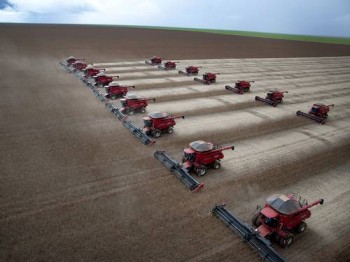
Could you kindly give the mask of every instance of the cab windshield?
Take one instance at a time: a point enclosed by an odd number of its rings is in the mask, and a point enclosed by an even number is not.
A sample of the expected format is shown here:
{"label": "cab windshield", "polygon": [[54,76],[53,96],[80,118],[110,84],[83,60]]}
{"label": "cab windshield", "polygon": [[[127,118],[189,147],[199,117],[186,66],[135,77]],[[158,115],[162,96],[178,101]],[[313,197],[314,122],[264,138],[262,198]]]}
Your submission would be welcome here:
{"label": "cab windshield", "polygon": [[144,122],[145,126],[150,127],[152,127],[152,121],[148,119],[149,120],[144,120]]}

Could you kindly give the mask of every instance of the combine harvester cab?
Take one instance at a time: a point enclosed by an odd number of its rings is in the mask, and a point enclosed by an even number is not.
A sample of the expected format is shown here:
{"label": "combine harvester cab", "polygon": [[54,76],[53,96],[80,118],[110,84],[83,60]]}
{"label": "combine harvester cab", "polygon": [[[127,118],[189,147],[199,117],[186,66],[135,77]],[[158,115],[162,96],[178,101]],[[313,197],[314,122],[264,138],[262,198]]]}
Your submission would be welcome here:
{"label": "combine harvester cab", "polygon": [[283,102],[284,93],[288,93],[288,91],[281,91],[276,89],[274,90],[269,90],[269,92],[267,94],[265,99],[261,97],[257,96],[255,98],[256,101],[261,101],[273,106],[274,107],[276,107],[278,104]]}
{"label": "combine harvester cab", "polygon": [[152,101],[155,102],[155,99],[153,98],[147,98],[143,97],[133,94],[127,94],[124,98],[120,99],[121,105],[122,105],[121,112],[129,115],[134,115],[136,111],[137,112],[145,113],[148,105],[148,101]]}
{"label": "combine harvester cab", "polygon": [[218,218],[236,234],[255,251],[257,252],[262,259],[266,261],[277,262],[285,262],[286,260],[276,251],[271,247],[271,243],[254,230],[252,227],[245,223],[244,223],[233,214],[226,209],[225,205],[217,205],[212,209],[212,213]]}
{"label": "combine harvester cab", "polygon": [[148,116],[143,118],[144,124],[144,129],[143,129],[146,135],[150,135],[156,138],[160,137],[162,133],[165,133],[172,134],[174,130],[174,126],[176,125],[175,119],[179,119],[180,118],[184,119],[185,118],[183,115],[179,116],[170,116],[166,113],[162,112],[152,112],[154,113],[149,113]]}
{"label": "combine harvester cab", "polygon": [[152,66],[156,65],[160,65],[162,62],[164,58],[158,57],[159,56],[155,56],[153,57],[149,60],[145,61],[145,63],[149,65],[154,65]]}
{"label": "combine harvester cab", "polygon": [[163,64],[165,65],[158,65],[159,70],[160,69],[167,70],[175,70],[176,68],[176,64],[180,62],[168,61]]}
{"label": "combine harvester cab", "polygon": [[225,88],[227,90],[229,90],[239,94],[242,94],[246,92],[250,92],[251,83],[253,83],[256,81],[247,81],[239,80],[235,82],[235,86],[226,85]]}
{"label": "combine harvester cab", "polygon": [[257,208],[258,212],[253,216],[252,221],[259,235],[267,239],[271,239],[275,240],[284,248],[290,246],[294,239],[294,234],[297,233],[302,234],[306,229],[307,223],[303,222],[311,216],[310,208],[319,204],[323,204],[324,200],[320,199],[310,204],[308,204],[306,200],[302,199],[294,194],[287,195],[280,194],[278,195],[273,195],[267,198],[265,206],[262,208],[258,206]]}
{"label": "combine harvester cab", "polygon": [[194,75],[198,75],[200,67],[201,68],[203,67],[191,66],[187,66],[185,69],[185,71],[181,70],[178,71],[179,74],[183,74],[189,76]]}
{"label": "combine harvester cab", "polygon": [[208,72],[204,74],[203,75],[202,79],[196,77],[195,79],[194,77],[194,81],[198,81],[204,84],[210,85],[211,83],[215,83],[216,81],[217,74],[218,75],[220,75],[220,73],[210,73]]}
{"label": "combine harvester cab", "polygon": [[325,124],[326,120],[328,117],[328,112],[330,111],[330,107],[334,107],[334,104],[328,105],[326,105],[322,103],[316,103],[315,105],[314,103],[311,109],[308,113],[305,113],[301,111],[297,111],[296,114],[298,116],[302,116],[313,120],[321,124]]}
{"label": "combine harvester cab", "polygon": [[126,96],[129,90],[129,88],[135,88],[135,86],[129,86],[121,85],[116,81],[114,81],[109,84],[110,85],[105,86],[106,96],[106,98],[109,98],[113,100],[117,98],[118,97],[122,97]]}
{"label": "combine harvester cab", "polygon": [[182,182],[190,191],[194,192],[198,192],[204,185],[203,183],[200,183],[194,179],[182,165],[174,160],[164,151],[157,151],[154,153],[154,157],[160,161],[164,166]]}
{"label": "combine harvester cab", "polygon": [[184,149],[182,161],[184,166],[187,170],[195,172],[199,176],[204,176],[207,172],[208,168],[218,169],[221,167],[220,160],[224,158],[222,151],[230,149],[234,151],[234,146],[229,146],[221,148],[215,147],[212,143],[208,142],[200,141],[195,141],[189,144],[189,148]]}

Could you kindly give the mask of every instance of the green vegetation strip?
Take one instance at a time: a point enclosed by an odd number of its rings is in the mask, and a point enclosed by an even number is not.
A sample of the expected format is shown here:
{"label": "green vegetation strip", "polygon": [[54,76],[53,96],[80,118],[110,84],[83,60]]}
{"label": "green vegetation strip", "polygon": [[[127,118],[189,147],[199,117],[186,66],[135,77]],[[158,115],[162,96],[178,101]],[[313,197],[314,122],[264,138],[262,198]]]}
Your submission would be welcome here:
{"label": "green vegetation strip", "polygon": [[119,26],[122,27],[139,28],[150,29],[167,30],[182,31],[199,32],[219,34],[228,35],[234,35],[252,37],[268,38],[273,39],[289,40],[300,41],[313,42],[326,43],[337,44],[350,45],[350,38],[336,37],[315,36],[297,35],[270,33],[255,32],[245,31],[223,30],[209,29],[185,28],[165,27],[141,26]]}

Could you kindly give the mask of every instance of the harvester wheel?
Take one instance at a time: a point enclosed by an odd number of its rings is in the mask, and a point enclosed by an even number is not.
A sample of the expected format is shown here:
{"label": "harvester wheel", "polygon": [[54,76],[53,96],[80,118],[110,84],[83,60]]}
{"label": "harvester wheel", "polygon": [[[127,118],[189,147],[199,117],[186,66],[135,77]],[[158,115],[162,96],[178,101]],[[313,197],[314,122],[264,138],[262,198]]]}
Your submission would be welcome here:
{"label": "harvester wheel", "polygon": [[133,108],[129,108],[131,109],[128,109],[128,115],[134,115],[135,114],[135,110]]}
{"label": "harvester wheel", "polygon": [[261,224],[261,213],[259,212],[255,214],[252,219],[252,223],[255,227],[259,227]]}
{"label": "harvester wheel", "polygon": [[157,129],[153,131],[153,135],[155,138],[159,138],[161,135],[161,131]]}
{"label": "harvester wheel", "polygon": [[291,235],[289,235],[283,238],[284,237],[281,237],[280,240],[279,244],[284,248],[285,248],[291,245],[293,241],[293,236]]}
{"label": "harvester wheel", "polygon": [[304,222],[303,222],[298,226],[297,231],[299,234],[300,234],[304,232],[305,232],[306,228],[307,228],[307,224]]}
{"label": "harvester wheel", "polygon": [[140,112],[143,113],[147,112],[146,111],[146,110],[143,106],[141,109],[140,107]]}
{"label": "harvester wheel", "polygon": [[118,97],[114,94],[113,94],[109,96],[111,97],[110,98],[113,100],[114,100]]}
{"label": "harvester wheel", "polygon": [[213,164],[213,169],[218,169],[222,166],[221,165],[219,161],[215,161]]}
{"label": "harvester wheel", "polygon": [[167,130],[168,135],[169,134],[172,134],[174,130],[173,131],[173,127],[170,126]]}
{"label": "harvester wheel", "polygon": [[196,174],[199,176],[204,176],[206,174],[207,168],[204,166],[200,166],[196,168]]}

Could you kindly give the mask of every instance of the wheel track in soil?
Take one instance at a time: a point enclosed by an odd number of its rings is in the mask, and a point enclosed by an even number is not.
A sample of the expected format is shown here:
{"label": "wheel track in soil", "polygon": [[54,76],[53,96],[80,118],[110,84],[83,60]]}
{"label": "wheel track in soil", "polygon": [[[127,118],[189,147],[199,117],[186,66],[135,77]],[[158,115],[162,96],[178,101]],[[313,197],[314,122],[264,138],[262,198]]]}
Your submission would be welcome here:
{"label": "wheel track in soil", "polygon": [[[191,198],[186,208],[178,203],[174,204],[177,208],[184,207],[183,214],[172,213],[174,219],[186,216],[184,220],[177,219],[177,224],[184,228],[195,227],[193,220],[204,226],[211,226],[210,232],[199,232],[194,238],[191,231],[182,233],[183,239],[194,240],[198,237],[200,241],[192,244],[194,249],[205,246],[209,251],[186,253],[186,259],[197,260],[216,260],[217,257],[229,259],[236,252],[234,248],[240,247],[248,260],[255,259],[256,255],[219,222],[212,218],[202,217],[219,198],[235,203],[234,207],[243,218],[247,218],[249,208],[256,199],[256,191],[253,198],[240,204],[234,200],[249,187],[256,186],[261,194],[289,188],[291,184],[297,184],[300,190],[309,192],[317,189],[317,195],[321,189],[325,196],[333,196],[329,206],[324,205],[323,214],[338,207],[335,203],[339,200],[344,204],[348,202],[340,200],[347,196],[349,192],[328,193],[325,182],[309,191],[309,180],[317,177],[347,162],[350,151],[348,116],[348,93],[345,85],[338,85],[348,80],[338,80],[332,88],[303,99],[303,95],[310,94],[317,89],[316,85],[306,89],[301,86],[292,90],[300,94],[292,98],[286,97],[286,103],[274,109],[266,105],[247,109],[251,102],[243,102],[241,107],[237,107],[231,115],[218,121],[222,127],[231,119],[236,120],[238,124],[245,123],[243,118],[238,118],[238,114],[247,114],[247,124],[239,131],[232,132],[231,127],[226,127],[214,134],[203,132],[202,136],[222,144],[237,142],[236,151],[227,153],[222,163],[221,175],[211,174],[201,179],[207,184],[203,192]],[[143,150],[144,158],[131,160],[133,156],[124,155],[119,163],[123,166],[128,163],[135,170],[134,174],[118,174],[114,177],[108,177],[101,180],[87,180],[83,183],[70,186],[53,194],[43,193],[24,201],[18,201],[8,205],[5,198],[0,203],[0,210],[6,209],[6,216],[2,221],[12,221],[55,210],[62,207],[77,205],[135,190],[140,187],[146,187],[142,191],[152,188],[155,182],[161,184],[170,182],[175,184],[154,193],[157,197],[168,192],[173,193],[177,190],[183,190],[182,185],[163,167],[153,159],[149,171],[138,171],[137,162],[148,162],[152,152],[158,148],[163,147],[175,154],[181,153],[183,142],[189,143],[190,138],[201,135],[198,131],[187,137],[185,126],[191,129],[196,127],[203,128],[211,123],[220,114],[213,114],[209,110],[202,112],[198,110],[192,115],[199,123],[189,123],[179,122],[176,132],[173,137],[158,141],[155,147]],[[312,103],[310,99],[327,99],[334,98],[336,106],[330,114],[330,120],[323,126],[293,115],[295,107]],[[297,249],[280,250],[282,254],[292,261],[301,256],[307,261],[330,242],[324,239],[316,248],[309,245],[311,252],[301,251],[303,244],[317,240],[319,228],[315,228],[298,240]],[[114,158],[109,158],[104,162],[113,169]],[[312,226],[317,224],[318,208],[311,222]],[[348,254],[339,243],[338,254]],[[321,70],[314,74],[331,73],[334,78],[332,70]],[[145,227],[152,225],[151,220],[140,222]],[[149,256],[154,258],[156,254],[164,254],[158,249]],[[64,145],[58,145],[57,149],[61,151],[67,150]],[[173,226],[169,225],[167,229],[159,229],[165,234]],[[221,235],[220,246],[217,238],[214,242],[215,235]],[[302,82],[302,72],[295,81]],[[324,227],[329,231],[330,223],[325,223]],[[176,252],[185,252],[177,245]],[[329,259],[333,259],[337,254],[329,254]],[[192,213],[199,214],[196,218],[191,218]],[[159,110],[162,105],[166,107],[167,103],[159,103]],[[221,99],[216,95],[209,99]],[[124,132],[130,139],[134,139],[131,135]],[[277,120],[272,117],[282,114]],[[333,229],[340,230],[341,224]],[[173,101],[174,96],[170,96],[169,101]],[[153,204],[150,208],[155,208],[158,204]],[[119,229],[125,233],[129,229]],[[170,258],[169,253],[162,258]],[[333,59],[320,59],[325,62]],[[102,146],[109,144],[104,140]],[[97,168],[102,164],[95,162]],[[29,208],[24,206],[30,202]],[[131,144],[138,144],[136,140]],[[35,150],[35,143],[31,145]],[[339,175],[341,180],[345,177]],[[326,83],[332,82],[325,79]],[[33,135],[28,133],[28,138]],[[181,199],[173,195],[175,199]],[[339,76],[344,77],[342,72]],[[254,119],[258,122],[250,121]],[[308,183],[303,185],[303,181]]]}
{"label": "wheel track in soil", "polygon": [[[217,83],[213,85],[221,84],[219,85],[229,84],[235,81],[240,78],[248,78],[248,80],[252,79],[256,81],[268,81],[268,82],[281,80],[282,82],[289,79],[291,80],[307,78],[314,77],[319,77],[321,74],[328,75],[328,77],[336,77],[349,75],[350,69],[345,69],[341,70],[337,69],[327,69],[318,72],[310,71],[313,73],[308,73],[301,71],[297,71],[281,72],[280,75],[276,75],[276,73],[260,72],[262,73],[250,72],[233,72],[233,70],[227,73],[219,75],[217,79]],[[163,87],[181,86],[187,84],[194,84],[193,78],[195,77],[202,78],[201,74],[192,77],[188,76],[177,75],[169,76],[167,73],[163,76],[166,81],[157,75],[150,75],[146,76],[146,81],[144,75],[136,76],[132,76],[124,75],[120,74],[120,83],[128,85],[146,85],[140,87],[143,89],[151,89],[151,86],[154,85],[159,88]],[[145,84],[145,81],[150,82]]]}
{"label": "wheel track in soil", "polygon": [[[224,73],[243,74],[251,73],[255,74],[258,72],[264,75],[268,74],[271,70],[275,72],[273,72],[272,76],[281,75],[284,77],[291,74],[296,73],[299,75],[304,74],[309,71],[315,73],[319,74],[324,72],[331,73],[333,70],[335,74],[340,71],[344,71],[347,74],[350,70],[350,65],[344,67],[344,64],[339,64],[336,59],[333,65],[328,62],[327,64],[321,64],[317,63],[316,65],[312,64],[304,64],[297,63],[298,65],[298,70],[296,71],[290,68],[290,65],[279,65],[277,69],[272,69],[276,67],[276,65],[272,65],[271,68],[265,65],[265,69],[257,68],[256,63],[252,63],[252,69],[249,71],[245,71],[241,69],[247,67],[246,63],[241,64],[237,65],[231,63],[240,62],[236,60],[230,60],[228,65],[221,65],[218,67],[223,68],[227,67],[227,71],[224,70]],[[136,70],[140,70],[153,71],[152,73],[161,75],[163,72],[158,69],[153,67],[149,68],[142,65],[145,68],[141,69],[137,69],[130,67],[125,67],[125,72]],[[137,73],[130,73],[125,75],[125,77],[136,77]],[[219,66],[215,63],[208,69],[214,69]],[[203,61],[195,60],[200,63],[203,63]],[[146,76],[145,75],[139,76],[143,78]],[[316,71],[315,69],[321,69],[320,71]],[[167,71],[165,74],[170,75]],[[282,63],[286,63],[285,59]],[[174,77],[177,74],[174,72]],[[314,66],[310,69],[311,65]],[[120,65],[121,67],[124,65]]]}

